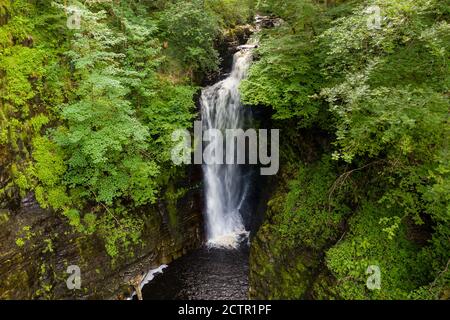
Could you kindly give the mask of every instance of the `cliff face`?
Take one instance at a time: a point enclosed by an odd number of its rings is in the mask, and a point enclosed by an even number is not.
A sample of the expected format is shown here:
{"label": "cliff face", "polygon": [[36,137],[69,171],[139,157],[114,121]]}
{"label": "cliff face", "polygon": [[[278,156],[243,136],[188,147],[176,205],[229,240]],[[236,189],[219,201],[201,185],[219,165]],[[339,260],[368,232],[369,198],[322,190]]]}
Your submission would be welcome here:
{"label": "cliff face", "polygon": [[[334,285],[335,278],[329,272],[324,263],[325,252],[329,244],[336,241],[336,237],[326,238],[323,247],[316,248],[300,243],[295,246],[286,246],[286,241],[276,229],[278,225],[277,220],[282,213],[273,207],[269,207],[264,223],[252,242],[250,255],[249,296],[252,299],[335,299],[335,294],[332,289]],[[270,201],[277,201],[284,192],[283,188],[279,187]]]}
{"label": "cliff face", "polygon": [[324,253],[313,250],[307,247],[300,246],[294,249],[286,250],[283,244],[284,240],[274,233],[270,226],[270,222],[266,222],[259,231],[252,244],[250,258],[250,273],[249,280],[250,284],[249,295],[251,299],[333,299],[335,296],[331,289],[335,280],[324,265]]}
{"label": "cliff face", "polygon": [[[66,219],[57,213],[41,209],[31,194],[22,200],[19,208],[15,210],[0,209],[0,299],[34,299],[38,298],[57,299],[120,299],[128,297],[133,290],[131,283],[136,282],[145,272],[162,264],[167,264],[189,251],[200,246],[203,238],[202,224],[201,195],[200,186],[191,189],[175,203],[170,203],[166,200],[162,200],[156,205],[141,213],[145,224],[142,245],[113,262],[106,252],[102,240],[94,236],[88,236],[74,232]],[[81,290],[68,290],[66,282],[71,274],[66,273],[67,267],[73,265],[79,266],[81,273]],[[198,185],[197,174],[192,174],[182,184]],[[23,243],[18,243],[18,238],[23,239]],[[174,183],[173,188],[179,187]],[[165,199],[163,192],[161,199]]]}
{"label": "cliff face", "polygon": [[283,159],[280,172],[277,176],[271,178],[269,185],[274,186],[267,203],[267,209],[263,223],[252,241],[250,253],[249,295],[250,299],[331,299],[337,297],[333,290],[335,279],[325,265],[325,252],[338,241],[344,230],[347,216],[344,214],[329,212],[327,193],[329,183],[335,180],[334,170],[330,162],[321,158],[322,150],[328,149],[328,137],[321,132],[309,132],[305,130],[300,138],[295,141],[296,159],[289,162]]}

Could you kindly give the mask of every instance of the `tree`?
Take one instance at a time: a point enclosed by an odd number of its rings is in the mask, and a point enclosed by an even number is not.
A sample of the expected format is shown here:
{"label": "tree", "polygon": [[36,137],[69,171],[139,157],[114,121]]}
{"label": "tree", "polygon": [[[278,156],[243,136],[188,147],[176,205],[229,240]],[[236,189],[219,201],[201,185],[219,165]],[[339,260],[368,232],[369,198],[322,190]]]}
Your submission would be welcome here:
{"label": "tree", "polygon": [[214,41],[219,32],[217,19],[208,11],[203,7],[203,1],[194,0],[190,2],[178,1],[168,7],[162,14],[160,18],[160,27],[162,31],[162,39],[168,42],[168,46],[171,55],[179,59],[194,72],[209,72],[217,70],[219,59],[218,53],[214,48]]}

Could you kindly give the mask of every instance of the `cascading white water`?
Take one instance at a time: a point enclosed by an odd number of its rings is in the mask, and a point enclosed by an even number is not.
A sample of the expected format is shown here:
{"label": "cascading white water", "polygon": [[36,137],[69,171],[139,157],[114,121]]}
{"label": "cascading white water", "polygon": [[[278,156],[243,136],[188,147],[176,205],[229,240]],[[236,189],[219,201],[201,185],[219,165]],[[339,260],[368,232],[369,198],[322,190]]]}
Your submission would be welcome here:
{"label": "cascading white water", "polygon": [[[248,182],[243,179],[241,166],[234,164],[205,164],[203,167],[205,186],[206,210],[206,221],[208,245],[212,246],[233,248],[237,247],[242,238],[249,235],[245,229],[240,209],[245,199],[248,188]],[[244,47],[234,55],[233,65],[231,74],[225,79],[203,90],[201,98],[203,130],[218,129],[223,132],[227,129],[239,129],[243,127],[245,118],[245,111],[241,103],[239,91],[240,82],[246,75],[252,60],[252,45]],[[212,160],[212,163],[217,163],[215,157],[221,156],[211,152],[205,156]],[[215,144],[220,142],[214,138],[210,143]],[[227,151],[225,147],[224,152],[225,158]]]}

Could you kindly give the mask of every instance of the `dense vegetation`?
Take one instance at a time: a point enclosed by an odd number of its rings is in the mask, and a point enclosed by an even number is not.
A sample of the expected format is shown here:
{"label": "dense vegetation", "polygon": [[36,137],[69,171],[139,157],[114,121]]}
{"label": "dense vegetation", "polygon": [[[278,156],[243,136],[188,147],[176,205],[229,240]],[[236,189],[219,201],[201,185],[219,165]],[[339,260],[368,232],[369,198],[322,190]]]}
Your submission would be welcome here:
{"label": "dense vegetation", "polygon": [[195,111],[194,97],[203,76],[218,69],[219,57],[214,45],[222,29],[245,21],[249,16],[242,12],[233,14],[237,1],[205,1],[154,1],[147,3],[140,1],[5,1],[1,0],[0,55],[1,94],[0,103],[0,150],[1,166],[0,197],[5,207],[32,191],[42,207],[56,210],[67,217],[70,224],[78,231],[103,235],[108,253],[114,257],[121,249],[138,242],[142,226],[137,208],[154,204],[159,194],[169,181],[183,175],[183,170],[173,166],[170,160],[171,134],[176,129],[191,127]]}
{"label": "dense vegetation", "polygon": [[[271,250],[284,267],[263,266],[259,271],[264,279],[282,279],[265,295],[273,298],[330,297],[350,299],[449,298],[450,275],[449,138],[449,86],[450,4],[445,1],[388,1],[341,1],[324,6],[313,1],[269,1],[260,1],[260,10],[282,17],[286,22],[280,27],[263,33],[258,58],[242,88],[246,103],[274,109],[274,127],[283,128],[282,152],[285,171],[277,195],[270,201],[269,222],[261,229],[262,239],[274,238]],[[326,277],[308,274],[318,279],[309,288],[294,274],[303,272],[309,258],[291,259],[298,250],[320,256],[330,274]],[[380,266],[382,283],[380,291],[366,289],[367,269],[370,265]],[[371,28],[374,18],[366,11],[371,5],[378,5],[381,10],[380,26]]]}
{"label": "dense vegetation", "polygon": [[[126,1],[0,0],[0,207],[14,207],[19,200],[32,192],[42,208],[49,208],[66,217],[69,224],[78,232],[101,236],[111,258],[139,243],[142,226],[138,210],[155,204],[170,181],[184,176],[184,170],[170,162],[171,134],[174,129],[190,128],[196,115],[195,95],[204,77],[218,71],[220,63],[217,42],[226,30],[247,22],[257,12],[283,18],[281,26],[261,31],[260,42],[248,79],[241,86],[243,99],[247,105],[273,109],[273,126],[281,129],[282,171],[259,237],[272,245],[263,248],[277,257],[274,264],[261,253],[259,275],[272,285],[265,294],[268,298],[425,299],[450,297],[450,238],[449,87],[450,3],[440,0],[356,0],[342,1],[284,0]],[[368,290],[366,268],[371,265],[379,266],[382,273],[381,290]],[[367,7],[377,4],[381,10],[380,26],[370,27]],[[307,268],[325,270],[320,276],[312,272],[306,273],[317,280],[307,286],[301,276]],[[310,263],[304,263],[305,252],[319,259]]]}

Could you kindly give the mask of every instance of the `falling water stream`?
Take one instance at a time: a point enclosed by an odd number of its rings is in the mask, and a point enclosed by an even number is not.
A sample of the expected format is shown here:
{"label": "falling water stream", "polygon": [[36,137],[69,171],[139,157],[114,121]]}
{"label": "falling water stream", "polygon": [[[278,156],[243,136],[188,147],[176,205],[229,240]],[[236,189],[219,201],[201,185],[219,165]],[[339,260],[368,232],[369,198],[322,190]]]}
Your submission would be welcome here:
{"label": "falling water stream", "polygon": [[[236,248],[240,241],[249,235],[245,229],[242,215],[240,211],[247,195],[249,181],[245,179],[242,166],[235,164],[215,164],[219,162],[225,162],[226,158],[235,158],[234,150],[225,147],[224,155],[213,153],[216,148],[223,148],[222,141],[213,138],[210,144],[216,144],[206,150],[205,158],[210,160],[210,164],[203,164],[206,205],[206,225],[208,245],[216,247],[231,248]],[[210,87],[203,90],[201,98],[203,129],[219,129],[223,133],[227,129],[243,129],[247,114],[241,103],[239,91],[240,82],[245,76],[249,68],[252,58],[252,53],[250,49],[245,49],[235,53],[234,58],[232,72],[227,78]],[[232,143],[228,139],[226,143]],[[234,153],[229,155],[230,151]]]}
{"label": "falling water stream", "polygon": [[[229,164],[209,164],[216,163],[218,155],[207,151],[215,148],[206,148],[205,159],[209,159],[203,166],[203,170],[205,194],[205,215],[207,243],[204,247],[185,256],[173,262],[161,273],[155,275],[153,280],[146,284],[142,290],[144,299],[246,299],[248,290],[248,221],[248,217],[252,215],[251,201],[252,195],[252,169],[245,165]],[[253,45],[243,46],[234,56],[232,70],[228,77],[202,91],[201,100],[203,130],[214,129],[224,130],[244,128],[251,120],[251,113],[242,106],[239,93],[239,85],[246,75],[252,60],[252,51]],[[209,144],[221,143],[216,139],[212,139]],[[224,160],[226,157],[226,148],[224,148]]]}

